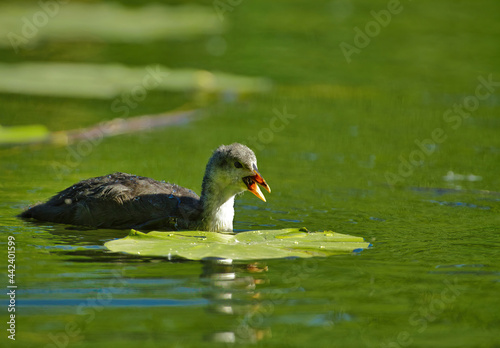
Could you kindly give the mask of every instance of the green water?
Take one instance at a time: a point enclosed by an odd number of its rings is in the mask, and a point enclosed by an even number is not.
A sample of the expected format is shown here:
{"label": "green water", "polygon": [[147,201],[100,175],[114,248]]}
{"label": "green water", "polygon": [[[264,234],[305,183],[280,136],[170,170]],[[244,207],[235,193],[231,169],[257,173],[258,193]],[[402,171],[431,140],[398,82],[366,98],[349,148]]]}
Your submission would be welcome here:
{"label": "green water", "polygon": [[[495,1],[469,2],[401,1],[402,10],[347,62],[339,46],[343,42],[354,45],[354,27],[364,28],[373,18],[369,12],[387,9],[386,1],[244,1],[224,15],[226,49],[220,56],[207,53],[207,37],[138,44],[67,41],[43,41],[34,48],[16,53],[5,46],[0,52],[2,62],[30,61],[119,62],[129,65],[161,64],[173,68],[191,68],[270,78],[275,86],[269,93],[205,99],[196,94],[153,91],[131,111],[131,116],[158,113],[176,109],[199,109],[198,118],[186,124],[153,131],[107,138],[94,145],[1,147],[0,152],[0,203],[3,293],[7,293],[7,237],[16,237],[16,343],[7,339],[8,296],[1,296],[2,346],[37,347],[210,347],[231,346],[296,347],[490,347],[499,346],[500,240],[500,177],[500,44],[499,3]],[[257,154],[260,172],[272,188],[265,204],[247,192],[236,200],[235,229],[240,230],[307,226],[311,230],[330,230],[363,237],[374,246],[359,253],[306,260],[264,260],[255,265],[228,265],[139,257],[108,253],[102,245],[108,240],[126,235],[123,231],[86,230],[48,223],[29,223],[14,217],[28,205],[43,200],[80,179],[121,171],[171,181],[199,192],[204,169],[213,147],[237,141],[250,145]],[[5,94],[0,94],[1,125],[45,124],[52,131],[84,127],[118,116],[109,109],[112,101]],[[467,115],[446,111],[465,104],[471,110]],[[488,89],[479,87],[481,78],[495,81]],[[211,9],[212,1],[201,3]],[[277,112],[288,117],[277,119]]]}

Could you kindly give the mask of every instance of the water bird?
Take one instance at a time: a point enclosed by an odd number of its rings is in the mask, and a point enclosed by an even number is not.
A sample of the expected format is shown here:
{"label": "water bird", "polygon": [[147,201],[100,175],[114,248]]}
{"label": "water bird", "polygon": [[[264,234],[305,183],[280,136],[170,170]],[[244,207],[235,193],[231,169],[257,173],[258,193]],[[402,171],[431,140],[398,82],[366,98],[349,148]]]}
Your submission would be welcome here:
{"label": "water bird", "polygon": [[266,200],[258,185],[271,192],[270,188],[258,171],[256,155],[248,146],[237,143],[229,145],[222,145],[215,149],[207,164],[202,183],[201,197],[191,190],[174,184],[157,181],[153,179],[119,172],[103,176],[83,180],[69,187],[55,195],[46,202],[38,204],[21,213],[20,218],[32,218],[36,220],[100,228],[122,229],[199,230],[221,232],[232,232],[233,226],[235,196],[248,190],[265,202]]}

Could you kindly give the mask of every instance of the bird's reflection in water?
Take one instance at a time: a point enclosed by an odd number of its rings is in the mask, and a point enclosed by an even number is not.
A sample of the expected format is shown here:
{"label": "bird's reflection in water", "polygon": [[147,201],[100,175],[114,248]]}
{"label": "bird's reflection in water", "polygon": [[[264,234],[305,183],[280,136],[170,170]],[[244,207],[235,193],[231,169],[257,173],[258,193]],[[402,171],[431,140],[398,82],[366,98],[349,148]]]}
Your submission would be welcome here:
{"label": "bird's reflection in water", "polygon": [[227,330],[213,333],[207,340],[228,343],[255,343],[271,336],[271,329],[262,322],[257,323],[251,319],[254,314],[261,311],[262,297],[258,286],[269,282],[266,273],[269,269],[265,264],[257,262],[236,264],[230,259],[207,259],[202,262],[203,266],[201,277],[207,284],[207,290],[204,297],[210,300],[209,311],[216,314],[234,316],[234,325]]}

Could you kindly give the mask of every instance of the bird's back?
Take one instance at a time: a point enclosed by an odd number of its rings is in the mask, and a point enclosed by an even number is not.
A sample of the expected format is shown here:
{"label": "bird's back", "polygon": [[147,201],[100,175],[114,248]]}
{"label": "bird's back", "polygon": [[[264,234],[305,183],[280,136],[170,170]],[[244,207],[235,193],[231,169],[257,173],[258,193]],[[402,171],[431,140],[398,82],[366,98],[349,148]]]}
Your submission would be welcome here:
{"label": "bird's back", "polygon": [[201,211],[199,197],[192,191],[174,184],[156,181],[150,178],[138,176],[118,172],[108,175],[84,180],[62,191],[46,202],[35,206],[19,215],[24,218],[34,218],[38,220],[103,228],[115,228],[119,229],[133,228],[171,230],[184,229],[195,229],[199,223]]}

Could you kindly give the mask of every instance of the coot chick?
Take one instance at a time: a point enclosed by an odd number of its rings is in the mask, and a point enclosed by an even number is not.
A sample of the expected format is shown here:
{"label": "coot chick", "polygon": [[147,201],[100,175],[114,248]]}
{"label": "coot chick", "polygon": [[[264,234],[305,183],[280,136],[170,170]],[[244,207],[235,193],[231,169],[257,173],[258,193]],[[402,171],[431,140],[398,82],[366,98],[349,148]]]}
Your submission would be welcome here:
{"label": "coot chick", "polygon": [[201,198],[190,190],[177,185],[158,181],[148,178],[119,172],[104,176],[84,180],[60,192],[45,203],[35,205],[18,216],[25,218],[33,218],[38,220],[99,228],[128,229],[127,228],[173,230],[199,230],[225,232],[233,230],[234,200],[236,195],[248,190],[264,201],[266,201],[257,183],[270,192],[270,188],[258,171],[256,157],[252,150],[241,144],[235,143],[227,146],[223,145],[215,150],[208,162],[202,184]]}

